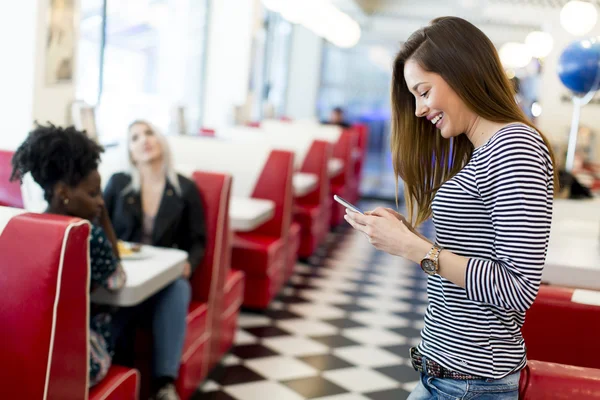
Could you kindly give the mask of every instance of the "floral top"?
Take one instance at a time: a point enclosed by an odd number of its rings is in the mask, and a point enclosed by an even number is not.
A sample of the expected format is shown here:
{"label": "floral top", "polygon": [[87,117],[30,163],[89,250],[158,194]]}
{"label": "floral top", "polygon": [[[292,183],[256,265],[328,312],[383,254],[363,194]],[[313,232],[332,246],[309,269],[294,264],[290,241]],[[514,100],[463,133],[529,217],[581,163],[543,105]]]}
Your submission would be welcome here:
{"label": "floral top", "polygon": [[[112,244],[108,239],[103,229],[97,226],[93,226],[90,241],[91,290],[93,291],[98,287],[102,287],[108,290],[118,290],[124,286],[126,277],[119,260],[114,256]],[[101,381],[106,375],[110,367],[114,353],[114,345],[111,335],[111,314],[102,308],[92,309],[90,323],[90,387]]]}

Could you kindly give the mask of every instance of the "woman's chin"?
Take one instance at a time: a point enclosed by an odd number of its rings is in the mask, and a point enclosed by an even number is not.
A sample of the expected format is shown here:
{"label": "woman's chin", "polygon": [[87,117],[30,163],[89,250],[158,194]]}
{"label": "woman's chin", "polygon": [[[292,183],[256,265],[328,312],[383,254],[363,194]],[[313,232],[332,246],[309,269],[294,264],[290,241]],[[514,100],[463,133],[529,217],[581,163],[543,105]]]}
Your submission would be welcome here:
{"label": "woman's chin", "polygon": [[143,165],[148,166],[156,163],[160,158],[155,156],[143,156],[145,157],[140,157],[136,162],[135,164],[140,166]]}
{"label": "woman's chin", "polygon": [[447,130],[443,129],[440,130],[440,135],[445,139],[449,139],[454,135],[449,134]]}
{"label": "woman's chin", "polygon": [[448,126],[444,126],[438,131],[440,131],[440,135],[445,139],[450,139],[459,135],[459,133],[456,133],[451,130]]}

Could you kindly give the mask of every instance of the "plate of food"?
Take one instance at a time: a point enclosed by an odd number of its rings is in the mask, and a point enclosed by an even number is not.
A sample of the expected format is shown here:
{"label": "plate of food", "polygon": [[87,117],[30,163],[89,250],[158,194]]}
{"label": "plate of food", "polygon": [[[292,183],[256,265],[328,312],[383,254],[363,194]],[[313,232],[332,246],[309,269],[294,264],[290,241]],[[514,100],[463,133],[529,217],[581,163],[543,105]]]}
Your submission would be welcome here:
{"label": "plate of food", "polygon": [[120,256],[122,260],[132,260],[143,259],[149,257],[149,255],[144,246],[136,243],[131,243],[122,241],[118,241],[118,249]]}

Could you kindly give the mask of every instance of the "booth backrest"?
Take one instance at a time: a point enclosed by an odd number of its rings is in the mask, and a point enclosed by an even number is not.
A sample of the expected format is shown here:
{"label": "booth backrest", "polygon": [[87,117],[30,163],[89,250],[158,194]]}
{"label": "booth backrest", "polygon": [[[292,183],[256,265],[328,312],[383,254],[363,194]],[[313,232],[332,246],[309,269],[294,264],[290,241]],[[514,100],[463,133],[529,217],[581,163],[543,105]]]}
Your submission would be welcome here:
{"label": "booth backrest", "polygon": [[12,171],[12,162],[13,152],[4,150],[0,150],[0,206],[10,207],[23,208],[23,199],[19,182],[10,182],[10,178]]}
{"label": "booth backrest", "polygon": [[74,400],[87,399],[89,352],[88,348],[89,268],[89,223],[78,219],[38,214],[24,214],[22,210],[0,208],[0,253],[3,259],[0,274],[0,291],[3,295],[0,305],[0,323],[3,328],[0,343],[1,375],[0,399],[29,399]]}
{"label": "booth backrest", "polygon": [[330,182],[328,170],[328,163],[332,156],[333,148],[332,144],[328,142],[320,140],[314,140],[301,168],[301,172],[309,173],[317,175],[318,181],[318,189],[300,198],[298,201],[302,203],[315,204],[327,204],[327,200],[329,199],[330,187]]}
{"label": "booth backrest", "polygon": [[368,126],[365,124],[357,124],[352,127],[356,130],[357,136],[357,157],[354,164],[355,166],[355,175],[360,181],[360,178],[368,150],[369,130]]}
{"label": "booth backrest", "polygon": [[261,125],[261,128],[269,132],[280,133],[288,135],[303,135],[308,136],[314,139],[324,140],[333,143],[338,141],[342,132],[342,128],[335,125],[324,125],[317,122],[300,120],[292,122],[285,122],[277,120],[264,120]]}
{"label": "booth backrest", "polygon": [[581,400],[600,400],[600,370],[596,369],[578,367],[560,364],[529,360],[525,369],[521,371],[519,390],[519,400],[570,400],[574,399]]}
{"label": "booth backrest", "polygon": [[172,136],[168,138],[177,170],[188,170],[207,171],[228,174],[233,177],[232,196],[251,197],[261,173],[271,152],[271,147],[265,144],[257,144],[251,147],[246,144],[200,137],[182,136]]}
{"label": "booth backrest", "polygon": [[585,304],[585,297],[600,299],[600,293],[591,292],[574,289],[542,285],[540,289],[537,298],[526,314],[525,323],[522,328],[522,332],[525,342],[529,359],[600,369],[600,341],[597,336],[600,331],[600,303],[595,305],[590,301]]}
{"label": "booth backrest", "polygon": [[197,269],[191,281],[194,300],[204,302],[214,303],[215,297],[222,293],[226,274],[229,270],[229,260],[228,255],[231,250],[231,244],[229,238],[229,203],[232,178],[228,175],[204,172],[194,172],[190,178],[194,181],[202,195],[204,202],[206,230],[207,236],[205,252],[202,263]]}
{"label": "booth backrest", "polygon": [[199,134],[201,135],[199,136],[214,137],[215,135],[215,131],[214,129],[206,128],[200,128]]}
{"label": "booth backrest", "polygon": [[282,134],[277,131],[253,128],[241,127],[223,128],[217,132],[219,138],[239,143],[244,143],[250,146],[257,143],[267,146],[274,150],[283,150],[295,153],[295,165],[296,169],[300,169],[306,157],[311,146],[315,139],[307,135],[294,135]]}
{"label": "booth backrest", "polygon": [[269,236],[279,237],[283,237],[287,235],[292,220],[293,192],[294,154],[288,151],[274,150],[270,154],[253,192],[251,197],[269,200],[275,202],[275,210],[273,218],[263,224],[253,231],[253,233]]}
{"label": "booth backrest", "polygon": [[208,320],[206,332],[214,339],[210,349],[211,354],[206,358],[206,363],[218,356],[219,331],[222,314],[224,307],[224,289],[226,278],[230,270],[231,242],[229,227],[229,207],[232,179],[230,175],[195,171],[189,178],[193,180],[201,193],[204,202],[207,239],[204,258],[201,264],[195,272],[191,280],[193,300],[206,303],[208,307]]}

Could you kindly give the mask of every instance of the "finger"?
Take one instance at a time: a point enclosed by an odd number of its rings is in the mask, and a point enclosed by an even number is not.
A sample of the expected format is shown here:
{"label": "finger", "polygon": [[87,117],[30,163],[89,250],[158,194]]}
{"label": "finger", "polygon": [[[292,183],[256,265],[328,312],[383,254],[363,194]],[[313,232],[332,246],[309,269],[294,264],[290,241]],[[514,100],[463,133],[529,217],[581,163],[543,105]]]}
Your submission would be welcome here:
{"label": "finger", "polygon": [[359,224],[364,225],[366,225],[372,222],[372,217],[367,215],[360,214],[347,209],[347,216]]}
{"label": "finger", "polygon": [[358,215],[363,215],[360,213],[356,212],[356,211],[349,208],[346,208],[345,210],[346,214],[352,217],[353,218]]}
{"label": "finger", "polygon": [[381,207],[379,207],[374,210],[371,213],[372,216],[382,217],[387,218],[391,217],[396,218],[395,215],[386,209]]}
{"label": "finger", "polygon": [[344,218],[353,228],[364,233],[365,233],[366,226],[358,223],[351,217],[349,215],[345,215]]}

